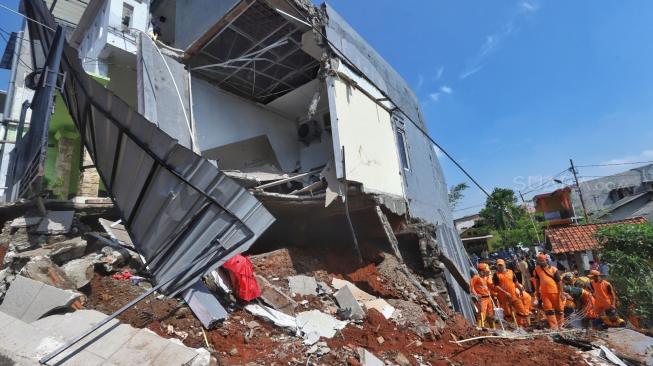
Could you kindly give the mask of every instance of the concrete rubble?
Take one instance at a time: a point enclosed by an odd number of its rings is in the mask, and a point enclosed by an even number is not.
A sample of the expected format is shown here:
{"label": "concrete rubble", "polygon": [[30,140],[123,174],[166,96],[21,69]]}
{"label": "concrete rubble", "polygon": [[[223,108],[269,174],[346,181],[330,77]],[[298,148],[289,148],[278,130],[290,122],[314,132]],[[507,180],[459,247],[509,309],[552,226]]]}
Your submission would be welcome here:
{"label": "concrete rubble", "polygon": [[[448,358],[458,364],[486,364],[501,363],[493,356],[515,352],[514,357],[526,359],[533,349],[544,349],[572,360],[569,365],[585,359],[594,361],[608,357],[606,352],[592,355],[543,339],[523,340],[529,345],[515,348],[511,342],[475,345],[481,354],[461,351],[451,340],[484,334],[450,311],[448,320],[441,319],[416,287],[403,274],[400,263],[390,254],[376,255],[377,261],[363,264],[345,263],[327,250],[316,253],[297,247],[286,247],[250,257],[261,296],[248,304],[237,298],[229,277],[220,269],[212,272],[203,283],[172,299],[156,294],[144,300],[74,347],[74,356],[68,351],[55,360],[70,357],[62,364],[183,364],[207,365],[210,361],[228,365],[246,365],[280,363],[297,364],[402,365],[434,365]],[[30,363],[54,350],[66,340],[77,335],[149,289],[153,284],[139,255],[102,234],[94,233],[74,216],[70,235],[33,233],[36,225],[11,227],[15,220],[7,222],[0,236],[0,245],[6,245],[7,251],[0,274],[0,319],[7,327],[0,326],[0,353],[17,362]],[[605,344],[617,358],[631,360],[647,350],[620,349],[607,342]],[[429,279],[419,278],[429,296],[445,301],[439,294],[440,288]],[[20,251],[15,244],[30,243],[30,249]],[[28,332],[34,339],[14,338],[22,332]]]}

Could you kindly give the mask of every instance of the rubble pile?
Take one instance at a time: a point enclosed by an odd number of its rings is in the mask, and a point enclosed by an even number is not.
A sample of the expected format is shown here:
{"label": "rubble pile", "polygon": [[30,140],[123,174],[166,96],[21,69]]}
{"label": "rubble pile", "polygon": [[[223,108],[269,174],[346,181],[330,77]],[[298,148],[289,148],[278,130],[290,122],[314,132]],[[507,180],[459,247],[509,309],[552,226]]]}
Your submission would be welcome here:
{"label": "rubble pile", "polygon": [[[492,339],[464,344],[455,341],[490,333],[474,327],[454,311],[448,311],[446,320],[442,319],[402,270],[396,257],[380,251],[366,254],[366,258],[374,258],[362,264],[332,248],[315,248],[291,246],[249,256],[261,294],[258,298],[248,302],[238,299],[226,272],[220,268],[205,279],[207,286],[229,312],[228,317],[207,330],[182,298],[168,298],[155,293],[124,312],[117,319],[135,328],[146,328],[161,337],[177,339],[187,347],[207,349],[218,365],[329,365],[334,364],[365,365],[472,365],[483,364],[504,365],[513,364],[518,360],[522,364],[578,365],[586,362],[575,348],[553,342],[547,337],[513,340]],[[35,295],[36,306],[27,314],[14,314],[32,322],[52,314],[86,309],[111,314],[152,287],[146,268],[136,253],[114,241],[97,225],[100,235],[74,215],[66,233],[38,234],[33,231],[36,225],[16,227],[16,220],[5,223],[0,238],[0,248],[6,250],[0,274],[0,310],[12,304],[12,291],[20,286],[35,287],[43,291],[58,290],[58,296],[45,300]],[[441,295],[444,285],[439,279],[417,277],[420,283],[442,308],[447,308]]]}

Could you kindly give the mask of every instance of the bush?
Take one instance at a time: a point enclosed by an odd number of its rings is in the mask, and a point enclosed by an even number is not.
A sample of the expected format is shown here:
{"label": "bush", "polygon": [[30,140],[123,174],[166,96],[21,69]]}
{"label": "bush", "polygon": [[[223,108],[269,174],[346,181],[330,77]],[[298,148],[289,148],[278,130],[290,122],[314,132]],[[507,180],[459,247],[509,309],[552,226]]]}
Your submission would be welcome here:
{"label": "bush", "polygon": [[609,272],[610,282],[614,285],[620,299],[619,310],[625,314],[631,314],[644,319],[650,324],[653,319],[653,225],[645,223],[643,224],[620,224],[607,227],[599,230],[596,235],[597,239],[602,246],[601,251],[601,260],[609,265]]}

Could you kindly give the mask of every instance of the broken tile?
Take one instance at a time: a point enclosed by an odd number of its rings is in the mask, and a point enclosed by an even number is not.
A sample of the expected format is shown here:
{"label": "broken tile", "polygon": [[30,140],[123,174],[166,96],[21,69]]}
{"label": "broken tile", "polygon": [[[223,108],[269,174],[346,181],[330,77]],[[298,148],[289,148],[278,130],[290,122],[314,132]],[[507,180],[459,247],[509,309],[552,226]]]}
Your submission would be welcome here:
{"label": "broken tile", "polygon": [[364,302],[364,306],[367,311],[371,309],[375,309],[381,313],[386,319],[390,319],[395,312],[395,308],[383,299],[378,298],[370,301]]}
{"label": "broken tile", "polygon": [[356,300],[349,286],[343,286],[334,295],[338,304],[340,308],[346,311],[349,318],[356,320],[360,320],[365,317],[365,313],[360,305]]}
{"label": "broken tile", "polygon": [[376,297],[360,289],[349,281],[343,280],[337,278],[333,278],[332,282],[332,286],[337,290],[338,290],[345,286],[349,287],[356,300],[360,302],[364,302],[371,301],[376,299]]}
{"label": "broken tile", "polygon": [[326,283],[322,281],[318,282],[318,291],[321,295],[322,293],[326,294],[331,295],[333,294],[333,291],[331,287]]}
{"label": "broken tile", "polygon": [[257,282],[261,291],[261,299],[267,304],[271,306],[275,309],[289,315],[294,315],[297,304],[294,300],[280,290],[280,289],[273,285],[262,276],[256,275]]}
{"label": "broken tile", "polygon": [[294,276],[288,277],[289,286],[291,294],[304,295],[317,295],[317,283],[314,277],[311,277],[303,275]]}
{"label": "broken tile", "polygon": [[101,218],[98,221],[110,237],[118,242],[123,245],[133,248],[134,246],[130,236],[126,229],[124,225],[123,225],[118,222],[114,222]]}
{"label": "broken tile", "polygon": [[73,303],[81,297],[81,294],[72,291],[64,290],[38,282],[22,276],[17,276],[9,288],[0,307],[0,311],[8,314],[26,322],[31,322],[39,319],[46,314],[59,309],[69,309]]}
{"label": "broken tile", "polygon": [[74,214],[74,211],[47,211],[46,216],[40,223],[35,231],[36,233],[43,234],[65,234],[69,232],[71,227]]}
{"label": "broken tile", "polygon": [[314,332],[320,335],[320,337],[331,338],[335,335],[337,330],[343,329],[347,324],[347,322],[338,320],[333,317],[318,310],[309,311],[298,313],[296,317],[296,323],[299,330],[306,334]]}
{"label": "broken tile", "polygon": [[267,319],[273,322],[275,325],[287,328],[296,329],[297,327],[297,323],[296,318],[288,315],[269,307],[255,304],[251,304],[246,306],[245,305],[245,310],[253,314]]}

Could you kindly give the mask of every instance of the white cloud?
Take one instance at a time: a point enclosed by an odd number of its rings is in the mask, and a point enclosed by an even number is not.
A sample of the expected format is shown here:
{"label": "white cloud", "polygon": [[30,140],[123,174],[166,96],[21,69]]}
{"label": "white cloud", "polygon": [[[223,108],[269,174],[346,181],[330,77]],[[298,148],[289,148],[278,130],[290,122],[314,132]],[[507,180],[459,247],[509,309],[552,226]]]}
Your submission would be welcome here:
{"label": "white cloud", "polygon": [[442,77],[444,71],[444,67],[442,66],[440,66],[437,70],[435,77],[436,82],[438,80]]}
{"label": "white cloud", "polygon": [[441,94],[440,92],[435,92],[437,93],[433,93],[429,94],[429,98],[434,102],[438,102]]}
{"label": "white cloud", "polygon": [[424,79],[424,76],[421,74],[419,74],[418,77],[417,87],[416,88],[418,92],[423,86],[425,81]]}
{"label": "white cloud", "polygon": [[539,4],[535,3],[536,2],[523,1],[519,3],[520,8],[524,11],[529,12],[535,12],[539,10]]}
{"label": "white cloud", "polygon": [[460,74],[459,77],[460,79],[464,79],[476,73],[482,69],[484,67],[482,66],[478,66],[476,67],[467,69]]}
{"label": "white cloud", "polygon": [[653,161],[653,150],[642,150],[639,154],[626,156],[625,157],[617,158],[601,162],[601,164],[625,164],[641,162],[649,161]]}
{"label": "white cloud", "polygon": [[450,94],[453,92],[452,88],[446,85],[445,85],[440,88],[441,93]]}

